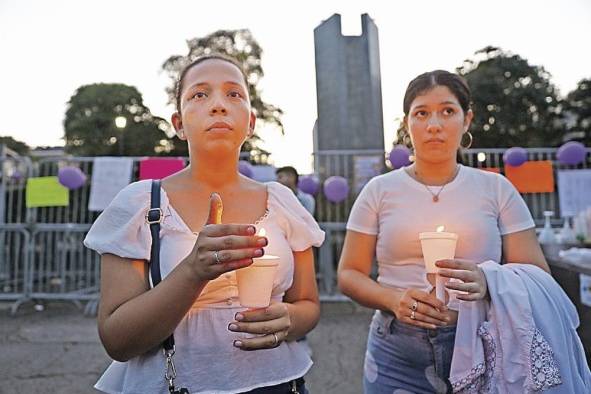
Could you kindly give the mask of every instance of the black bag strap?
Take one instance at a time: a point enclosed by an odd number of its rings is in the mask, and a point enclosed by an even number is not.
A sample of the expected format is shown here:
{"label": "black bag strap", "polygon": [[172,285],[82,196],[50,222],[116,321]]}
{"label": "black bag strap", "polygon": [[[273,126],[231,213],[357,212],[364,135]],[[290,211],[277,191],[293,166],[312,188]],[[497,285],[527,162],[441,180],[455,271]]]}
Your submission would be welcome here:
{"label": "black bag strap", "polygon": [[[153,287],[155,287],[161,282],[160,257],[160,224],[164,218],[162,210],[160,206],[160,194],[161,184],[160,180],[152,180],[151,191],[151,201],[150,208],[146,216],[146,220],[150,227],[152,242],[150,254],[150,260],[149,264],[150,268],[150,274],[152,281]],[[170,350],[174,348],[174,338],[172,333],[162,344],[165,350]]]}

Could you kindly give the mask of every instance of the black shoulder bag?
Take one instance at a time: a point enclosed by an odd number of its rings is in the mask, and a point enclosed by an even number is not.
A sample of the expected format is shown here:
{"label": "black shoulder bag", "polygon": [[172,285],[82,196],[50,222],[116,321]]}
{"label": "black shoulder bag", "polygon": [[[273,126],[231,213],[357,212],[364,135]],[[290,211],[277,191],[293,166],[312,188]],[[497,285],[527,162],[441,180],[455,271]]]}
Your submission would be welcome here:
{"label": "black shoulder bag", "polygon": [[[150,227],[152,242],[150,254],[150,274],[152,281],[153,287],[157,286],[161,281],[160,260],[160,238],[159,234],[160,230],[160,224],[164,217],[162,209],[160,207],[160,180],[152,180],[151,191],[151,201],[150,208],[146,215],[146,221]],[[166,359],[165,379],[168,383],[168,389],[170,394],[190,394],[187,388],[183,388],[175,389],[174,382],[176,375],[176,371],[173,360],[175,352],[175,346],[173,334],[171,334],[162,344],[164,355]]]}

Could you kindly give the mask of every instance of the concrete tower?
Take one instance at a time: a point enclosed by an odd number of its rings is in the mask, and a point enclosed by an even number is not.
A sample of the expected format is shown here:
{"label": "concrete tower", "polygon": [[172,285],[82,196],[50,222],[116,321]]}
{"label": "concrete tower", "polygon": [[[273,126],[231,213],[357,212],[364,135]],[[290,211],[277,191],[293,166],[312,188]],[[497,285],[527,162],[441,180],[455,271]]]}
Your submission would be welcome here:
{"label": "concrete tower", "polygon": [[314,152],[320,152],[330,150],[384,150],[383,121],[378,33],[376,25],[366,13],[361,16],[362,32],[361,36],[343,36],[341,32],[341,18],[339,14],[335,14],[316,28],[314,32],[317,94],[317,134],[314,139]]}
{"label": "concrete tower", "polygon": [[317,199],[317,218],[321,221],[346,221],[348,213],[356,195],[368,180],[384,171],[384,138],[378,34],[377,27],[367,13],[361,16],[362,34],[358,36],[342,36],[340,14],[335,14],[321,24],[314,30],[318,119],[314,126],[314,161],[315,173],[320,176],[321,181],[330,176],[336,175],[345,177],[350,185],[350,192],[346,201],[334,205],[321,197]]}

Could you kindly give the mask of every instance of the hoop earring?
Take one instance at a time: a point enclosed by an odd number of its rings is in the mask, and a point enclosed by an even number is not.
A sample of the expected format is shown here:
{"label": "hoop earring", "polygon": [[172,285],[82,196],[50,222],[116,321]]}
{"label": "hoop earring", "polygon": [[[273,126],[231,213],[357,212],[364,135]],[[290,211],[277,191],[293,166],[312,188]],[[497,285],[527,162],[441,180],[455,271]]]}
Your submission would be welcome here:
{"label": "hoop earring", "polygon": [[[467,134],[469,138],[469,142],[467,146],[463,146],[460,142],[460,146],[464,149],[468,149],[472,146],[473,140],[473,135],[468,131],[464,134]],[[462,138],[463,140],[463,135]]]}

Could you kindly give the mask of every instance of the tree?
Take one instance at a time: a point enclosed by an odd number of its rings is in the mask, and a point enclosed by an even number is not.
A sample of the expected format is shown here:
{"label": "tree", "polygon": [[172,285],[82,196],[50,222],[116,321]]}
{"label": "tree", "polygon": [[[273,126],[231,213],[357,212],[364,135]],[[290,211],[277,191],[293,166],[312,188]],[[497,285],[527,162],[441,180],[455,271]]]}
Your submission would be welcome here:
{"label": "tree", "polygon": [[15,152],[22,156],[29,154],[30,148],[26,143],[16,140],[10,136],[0,136],[0,145],[4,145]]}
{"label": "tree", "polygon": [[474,117],[471,128],[474,135],[474,147],[492,148],[516,146],[527,147],[558,146],[561,141],[560,127],[561,123],[560,116],[561,106],[557,90],[551,82],[551,76],[543,67],[530,65],[527,60],[498,48],[489,46],[477,51],[473,59],[467,60],[457,70],[459,74],[465,77],[472,90]]}
{"label": "tree", "polygon": [[[65,148],[67,153],[82,156],[100,156],[104,155],[115,156],[125,155],[136,156],[165,154],[173,149],[173,141],[165,134],[169,129],[169,125],[164,119],[152,115],[148,107],[144,105],[140,92],[134,87],[122,84],[109,84],[99,83],[79,87],[69,101],[64,123],[66,144]],[[119,129],[114,122],[117,117],[125,118],[125,127]]]}
{"label": "tree", "polygon": [[[252,107],[259,121],[277,126],[283,134],[283,127],[281,116],[284,112],[279,108],[262,100],[260,89],[256,86],[264,75],[261,63],[262,49],[247,28],[237,30],[219,30],[204,37],[187,40],[188,52],[185,56],[175,55],[168,58],[162,65],[162,69],[167,72],[171,80],[170,86],[166,88],[170,104],[175,105],[176,87],[179,76],[183,68],[200,56],[212,53],[221,53],[235,58],[242,66],[247,76],[248,86]],[[256,145],[260,139],[256,134],[242,146],[242,150],[259,154],[263,157],[268,153]]]}
{"label": "tree", "polygon": [[582,79],[577,85],[576,89],[568,94],[565,101],[565,121],[567,132],[575,139],[579,140],[587,146],[591,145],[591,79]]}

